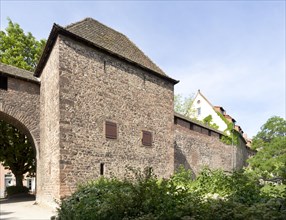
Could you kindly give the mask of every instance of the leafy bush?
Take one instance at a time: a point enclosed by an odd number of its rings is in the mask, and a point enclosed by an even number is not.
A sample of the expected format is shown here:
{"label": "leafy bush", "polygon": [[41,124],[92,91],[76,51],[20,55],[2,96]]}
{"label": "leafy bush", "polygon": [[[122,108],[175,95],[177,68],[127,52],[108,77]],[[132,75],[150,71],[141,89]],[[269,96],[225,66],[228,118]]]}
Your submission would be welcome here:
{"label": "leafy bush", "polygon": [[6,188],[6,192],[8,196],[11,196],[16,194],[27,193],[29,192],[29,189],[27,187],[23,186],[24,187],[18,186],[9,186]]}
{"label": "leafy bush", "polygon": [[63,200],[58,211],[60,220],[93,219],[122,219],[126,220],[133,219],[137,220],[190,219],[202,220],[225,219],[285,219],[286,213],[285,185],[260,185],[259,181],[246,173],[241,171],[231,174],[227,174],[219,170],[212,171],[208,169],[203,170],[196,180],[192,180],[192,175],[190,171],[181,168],[169,179],[159,179],[150,173],[148,174],[137,174],[136,180],[122,180],[101,178],[97,180],[78,187],[78,190],[70,197]]}

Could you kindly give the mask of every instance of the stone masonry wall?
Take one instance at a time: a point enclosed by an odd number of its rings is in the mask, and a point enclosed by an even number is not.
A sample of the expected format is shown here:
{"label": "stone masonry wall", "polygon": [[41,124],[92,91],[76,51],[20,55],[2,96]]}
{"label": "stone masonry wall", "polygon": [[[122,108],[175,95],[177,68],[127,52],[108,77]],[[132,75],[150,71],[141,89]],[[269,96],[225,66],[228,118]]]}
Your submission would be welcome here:
{"label": "stone masonry wall", "polygon": [[[40,86],[38,83],[29,82],[24,80],[8,77],[8,89],[4,90],[0,89],[0,120],[4,120],[6,122],[11,124],[16,127],[20,130],[27,135],[30,141],[34,146],[37,153],[37,158],[38,164],[40,163],[40,159],[39,159],[41,152],[39,148],[40,144],[39,112]],[[1,180],[0,184],[1,192],[4,188],[4,173],[1,172]],[[39,174],[39,182],[41,176]],[[37,169],[41,169],[38,166]]]}
{"label": "stone masonry wall", "polygon": [[54,46],[47,63],[42,73],[41,78],[41,91],[40,104],[41,108],[40,117],[41,138],[42,160],[41,167],[42,165],[42,171],[44,174],[43,181],[38,186],[37,200],[42,203],[48,204],[54,207],[54,200],[59,198],[60,193],[59,180],[60,173],[59,172],[59,103],[59,45],[58,40]]}
{"label": "stone masonry wall", "polygon": [[[179,125],[175,125],[174,137],[175,149],[175,168],[177,168],[181,165],[193,171],[194,177],[198,174],[205,165],[212,169],[221,169],[225,171],[232,171],[234,165],[236,169],[242,168],[245,164],[245,160],[247,156],[247,149],[241,146],[235,147],[223,143],[217,138],[213,137],[194,131],[190,130]],[[233,164],[233,160],[236,162]]]}
{"label": "stone masonry wall", "polygon": [[[160,176],[168,176],[174,171],[173,124],[173,84],[148,73],[127,63],[73,41],[61,35],[60,48],[59,78],[60,88],[60,160],[61,196],[69,195],[75,188],[76,184],[100,177],[100,163],[104,163],[104,175],[121,177],[125,175],[127,165],[134,168],[153,167],[155,173]],[[116,122],[118,130],[118,138],[114,140],[105,138],[105,121]],[[153,135],[153,143],[149,148],[141,144],[142,130],[150,131]]]}

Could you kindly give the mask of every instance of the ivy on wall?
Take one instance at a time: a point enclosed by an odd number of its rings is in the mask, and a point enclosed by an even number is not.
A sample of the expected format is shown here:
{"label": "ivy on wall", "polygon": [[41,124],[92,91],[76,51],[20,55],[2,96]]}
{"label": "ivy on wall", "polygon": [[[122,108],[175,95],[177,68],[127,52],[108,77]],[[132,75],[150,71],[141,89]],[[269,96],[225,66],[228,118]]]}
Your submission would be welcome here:
{"label": "ivy on wall", "polygon": [[222,136],[221,141],[226,144],[231,145],[236,145],[236,147],[239,143],[239,138],[240,134],[234,128],[234,124],[228,121],[221,113],[217,112],[216,112],[219,117],[226,123],[227,127],[224,131],[223,133],[226,135]]}
{"label": "ivy on wall", "polygon": [[207,125],[212,128],[217,129],[220,127],[215,123],[213,123],[212,118],[212,117],[213,116],[209,115],[203,119],[203,123]]}

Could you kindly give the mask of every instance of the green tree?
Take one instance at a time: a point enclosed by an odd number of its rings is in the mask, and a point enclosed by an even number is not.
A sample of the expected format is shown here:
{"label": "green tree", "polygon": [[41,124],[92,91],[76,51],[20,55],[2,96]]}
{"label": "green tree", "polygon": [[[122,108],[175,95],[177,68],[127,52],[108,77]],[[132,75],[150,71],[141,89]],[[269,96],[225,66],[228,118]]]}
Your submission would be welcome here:
{"label": "green tree", "polygon": [[26,35],[23,30],[17,23],[13,23],[8,17],[8,26],[5,30],[7,31],[0,31],[0,62],[20,68],[32,71],[34,70],[42,53],[44,47],[46,42],[46,40],[37,41],[33,35],[29,31]]}
{"label": "green tree", "polygon": [[260,130],[254,138],[253,137],[252,148],[257,150],[257,154],[248,160],[251,169],[262,178],[265,180],[271,181],[281,180],[285,182],[286,178],[286,120],[278,116],[274,116],[267,120],[267,122],[262,126]]}
{"label": "green tree", "polygon": [[22,179],[23,181],[23,175],[28,172],[32,175],[35,171],[36,160],[35,155],[35,149],[33,148],[26,135],[19,131],[20,130],[2,120],[0,120],[0,160],[5,168],[10,169],[14,175],[16,179],[16,186],[23,186]]}
{"label": "green tree", "polygon": [[175,112],[176,112],[185,116],[189,116],[192,112],[192,105],[194,97],[194,95],[192,94],[184,98],[183,98],[181,94],[178,94],[174,96],[174,108]]}

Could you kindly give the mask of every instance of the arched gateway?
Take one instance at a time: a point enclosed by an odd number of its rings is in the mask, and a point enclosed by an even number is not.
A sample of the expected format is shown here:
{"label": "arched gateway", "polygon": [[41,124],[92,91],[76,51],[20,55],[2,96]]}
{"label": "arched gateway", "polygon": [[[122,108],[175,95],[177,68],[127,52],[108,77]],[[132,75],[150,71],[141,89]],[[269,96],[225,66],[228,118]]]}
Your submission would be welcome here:
{"label": "arched gateway", "polygon": [[[0,120],[3,120],[17,128],[28,137],[30,142],[33,146],[36,151],[37,166],[37,179],[36,190],[40,193],[38,189],[41,182],[41,164],[40,141],[40,111],[39,107],[40,101],[40,82],[31,72],[0,63]],[[4,190],[4,177],[1,176],[1,190]]]}

